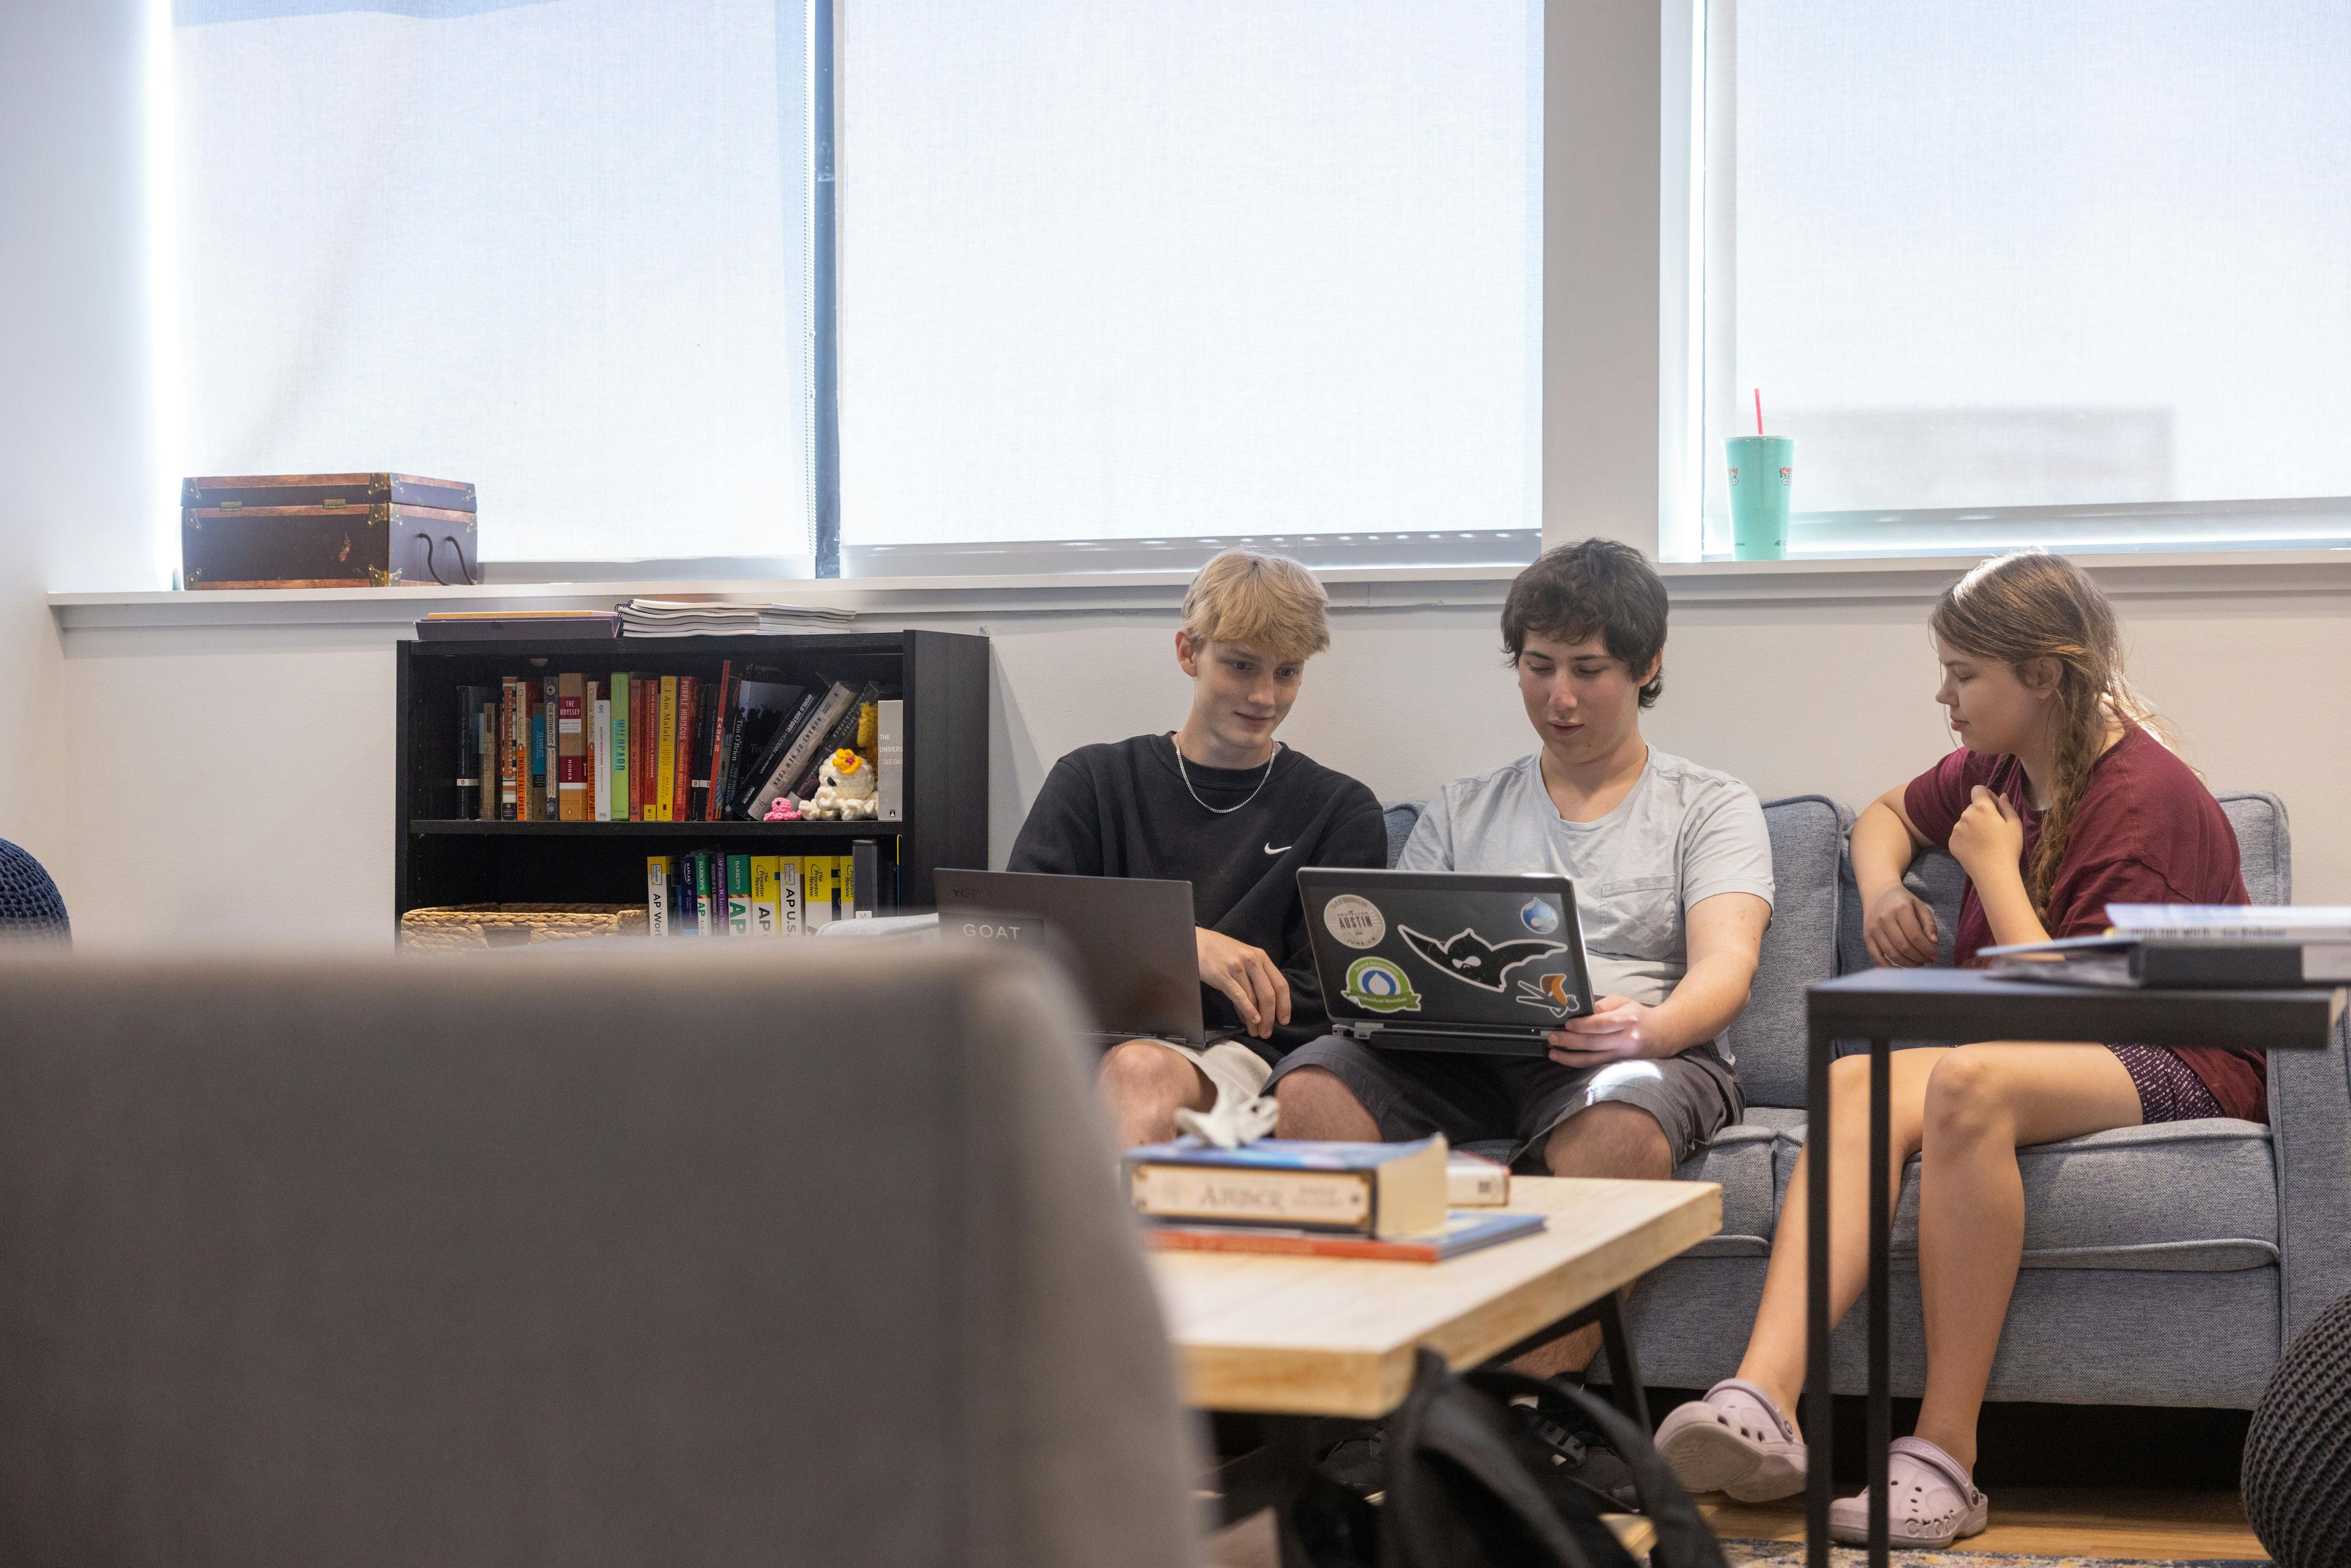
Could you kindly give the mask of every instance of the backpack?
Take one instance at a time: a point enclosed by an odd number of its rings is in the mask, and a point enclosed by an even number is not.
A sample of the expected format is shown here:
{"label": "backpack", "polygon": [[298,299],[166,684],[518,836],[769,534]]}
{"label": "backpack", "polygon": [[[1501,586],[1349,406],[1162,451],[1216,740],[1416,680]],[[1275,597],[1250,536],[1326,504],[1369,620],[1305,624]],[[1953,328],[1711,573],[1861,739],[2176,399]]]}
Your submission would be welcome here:
{"label": "backpack", "polygon": [[1614,1507],[1561,1471],[1551,1451],[1509,1406],[1513,1396],[1533,1396],[1540,1412],[1579,1416],[1600,1428],[1631,1470],[1656,1538],[1649,1561],[1653,1568],[1727,1568],[1719,1545],[1691,1499],[1659,1458],[1647,1436],[1610,1405],[1562,1380],[1544,1380],[1499,1368],[1451,1374],[1435,1351],[1418,1353],[1414,1388],[1388,1423],[1384,1447],[1384,1501],[1375,1508],[1319,1472],[1290,1509],[1286,1524],[1313,1568],[1638,1568],[1601,1517]]}

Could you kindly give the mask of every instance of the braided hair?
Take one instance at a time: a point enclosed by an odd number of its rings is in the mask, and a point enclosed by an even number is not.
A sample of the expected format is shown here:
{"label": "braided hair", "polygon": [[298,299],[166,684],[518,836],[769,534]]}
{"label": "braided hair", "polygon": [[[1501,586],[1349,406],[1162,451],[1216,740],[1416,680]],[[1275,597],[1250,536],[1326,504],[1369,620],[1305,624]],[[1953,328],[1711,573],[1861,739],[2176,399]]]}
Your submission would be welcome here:
{"label": "braided hair", "polygon": [[2052,777],[2042,781],[2048,796],[2034,851],[2023,880],[2036,915],[2048,919],[2047,901],[2093,767],[2106,747],[2108,732],[2118,722],[2137,723],[2160,735],[2163,724],[2126,677],[2116,621],[2107,599],[2081,568],[2061,556],[2033,549],[1985,561],[1943,591],[1929,620],[1934,632],[1953,648],[1971,657],[2007,664],[2022,679],[2030,662],[2045,657],[2056,661],[2060,671],[2050,711]]}

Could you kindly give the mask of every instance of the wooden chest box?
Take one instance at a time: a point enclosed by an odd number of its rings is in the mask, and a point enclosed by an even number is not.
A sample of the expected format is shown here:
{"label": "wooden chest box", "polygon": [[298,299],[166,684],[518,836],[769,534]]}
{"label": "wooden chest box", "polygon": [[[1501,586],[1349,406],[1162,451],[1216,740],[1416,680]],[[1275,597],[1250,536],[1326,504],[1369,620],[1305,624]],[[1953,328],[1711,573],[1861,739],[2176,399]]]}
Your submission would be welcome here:
{"label": "wooden chest box", "polygon": [[476,517],[471,484],[377,472],[370,474],[188,477],[183,486],[183,584],[190,590],[462,584],[477,580]]}

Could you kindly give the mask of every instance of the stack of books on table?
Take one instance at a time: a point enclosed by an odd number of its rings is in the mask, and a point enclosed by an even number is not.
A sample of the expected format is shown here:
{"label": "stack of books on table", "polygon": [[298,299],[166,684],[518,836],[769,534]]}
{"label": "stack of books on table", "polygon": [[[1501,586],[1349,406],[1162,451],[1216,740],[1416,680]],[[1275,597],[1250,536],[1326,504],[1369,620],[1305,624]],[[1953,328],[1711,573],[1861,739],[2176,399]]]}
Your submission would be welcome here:
{"label": "stack of books on table", "polygon": [[2106,935],[1982,949],[1993,973],[2001,977],[2114,988],[2284,988],[2351,983],[2351,906],[2229,905],[2116,904],[2106,906]]}
{"label": "stack of books on table", "polygon": [[1129,1199],[1146,1223],[1145,1242],[1155,1249],[1296,1254],[1436,1262],[1543,1229],[1545,1216],[1491,1207],[1508,1200],[1508,1170],[1475,1155],[1450,1155],[1442,1136],[1402,1145],[1266,1140],[1228,1150],[1188,1137],[1128,1151],[1122,1170]]}
{"label": "stack of books on table", "polygon": [[724,601],[680,601],[636,598],[617,605],[622,635],[639,637],[706,635],[778,634],[847,624],[854,620],[854,611],[834,607]]}

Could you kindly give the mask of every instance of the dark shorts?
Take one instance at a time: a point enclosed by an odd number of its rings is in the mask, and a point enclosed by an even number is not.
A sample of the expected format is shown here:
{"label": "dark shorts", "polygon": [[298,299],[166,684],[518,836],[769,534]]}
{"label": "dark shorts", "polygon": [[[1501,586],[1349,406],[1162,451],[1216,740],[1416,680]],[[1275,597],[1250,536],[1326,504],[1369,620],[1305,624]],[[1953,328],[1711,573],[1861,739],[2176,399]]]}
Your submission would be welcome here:
{"label": "dark shorts", "polygon": [[2120,1060],[2132,1080],[2140,1103],[2143,1124],[2225,1116],[2226,1112],[2202,1080],[2178,1056],[2168,1049],[2137,1044],[2109,1044],[2108,1049]]}
{"label": "dark shorts", "polygon": [[1593,1104],[1612,1101],[1632,1103],[1651,1114],[1665,1133],[1677,1167],[1744,1113],[1743,1097],[1734,1072],[1710,1042],[1661,1061],[1624,1061],[1595,1068],[1573,1068],[1541,1058],[1381,1049],[1341,1036],[1325,1036],[1290,1052],[1274,1071],[1266,1092],[1299,1067],[1319,1067],[1335,1075],[1372,1115],[1384,1141],[1403,1141],[1442,1133],[1450,1144],[1510,1140],[1513,1163],[1540,1148],[1542,1139],[1565,1120]]}

